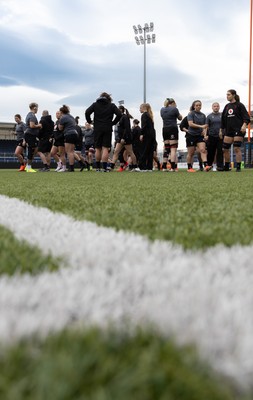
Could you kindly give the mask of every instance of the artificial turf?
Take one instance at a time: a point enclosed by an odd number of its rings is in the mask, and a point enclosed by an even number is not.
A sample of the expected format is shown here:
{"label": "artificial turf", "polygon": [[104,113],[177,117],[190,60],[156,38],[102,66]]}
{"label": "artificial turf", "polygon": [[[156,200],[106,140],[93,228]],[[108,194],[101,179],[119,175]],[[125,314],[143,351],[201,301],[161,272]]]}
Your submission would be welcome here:
{"label": "artificial turf", "polygon": [[[0,275],[6,275],[21,274],[28,273],[34,275],[40,273],[44,271],[54,271],[59,268],[60,260],[55,258],[50,255],[43,255],[41,251],[37,248],[33,246],[28,245],[26,241],[21,241],[14,237],[12,233],[4,227],[0,226]],[[29,231],[27,234],[30,235]]]}
{"label": "artificial turf", "polygon": [[75,329],[63,331],[59,334],[52,334],[44,340],[36,338],[25,340],[7,350],[0,349],[0,398],[7,400],[130,400],[224,400],[247,399],[244,395],[236,390],[229,381],[223,381],[213,373],[207,365],[199,360],[194,349],[190,347],[178,348],[172,341],[165,339],[151,331],[147,332],[138,331],[131,334],[110,330],[105,333],[92,328],[82,332]]}
{"label": "artificial turf", "polygon": [[30,174],[4,170],[0,171],[0,194],[20,198],[33,204],[70,215],[77,219],[93,221],[100,225],[134,232],[146,236],[151,239],[169,240],[189,249],[199,249],[209,247],[221,243],[230,246],[234,244],[240,244],[244,245],[252,243],[253,237],[253,215],[252,211],[253,171],[244,169],[241,173],[229,172],[199,172],[195,174],[189,174],[184,170],[177,173],[165,173],[161,172],[145,173],[114,172],[108,174],[92,172],[58,174],[51,172]]}
{"label": "artificial turf", "polygon": [[[253,237],[252,191],[253,187],[253,170],[244,170],[240,173],[204,173],[188,174],[185,170],[174,173],[119,173],[115,172],[107,174],[91,172],[69,174],[45,173],[28,174],[10,170],[0,170],[0,194],[25,200],[30,203],[70,215],[79,220],[89,220],[101,225],[138,233],[152,239],[170,240],[188,249],[201,249],[222,243],[228,246],[235,244],[251,244]],[[178,348],[173,342],[151,332],[140,332],[130,335],[114,331],[104,332],[97,330],[69,330],[43,338],[28,338],[9,347],[0,346],[0,398],[7,400],[51,400],[86,399],[99,400],[152,399],[184,400],[253,399],[251,394],[246,395],[236,391],[226,379],[217,376],[201,361],[193,348]],[[49,258],[45,260],[41,254],[28,246],[27,251],[22,257],[24,261],[34,250],[34,257],[29,267],[25,265],[21,268],[13,251],[24,254],[26,245],[17,241],[3,226],[0,230],[2,245],[0,256],[4,273],[25,272],[34,274],[49,268],[57,269],[57,261]]]}

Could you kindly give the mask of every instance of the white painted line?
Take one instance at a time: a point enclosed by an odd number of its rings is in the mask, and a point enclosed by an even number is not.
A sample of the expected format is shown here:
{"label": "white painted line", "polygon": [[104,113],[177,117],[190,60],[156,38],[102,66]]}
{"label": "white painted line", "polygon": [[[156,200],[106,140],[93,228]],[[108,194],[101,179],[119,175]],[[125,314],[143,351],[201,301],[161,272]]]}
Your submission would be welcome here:
{"label": "white painted line", "polygon": [[102,327],[113,321],[119,327],[127,321],[133,324],[153,324],[165,335],[175,335],[179,343],[196,343],[202,355],[207,358],[217,370],[236,379],[239,384],[250,387],[253,380],[253,311],[253,270],[252,265],[253,247],[234,246],[230,249],[220,246],[207,250],[195,252],[185,251],[179,246],[164,242],[150,242],[141,236],[120,232],[98,226],[92,223],[76,221],[65,215],[53,213],[47,209],[34,207],[16,199],[0,196],[0,224],[11,230],[18,238],[27,240],[30,244],[38,246],[46,255],[50,252],[55,256],[64,256],[70,268],[61,268],[57,273],[44,273],[35,277],[29,275],[9,277],[4,276],[0,280],[0,340],[12,340],[37,332],[43,335],[60,329],[75,322],[88,326],[94,323]]}

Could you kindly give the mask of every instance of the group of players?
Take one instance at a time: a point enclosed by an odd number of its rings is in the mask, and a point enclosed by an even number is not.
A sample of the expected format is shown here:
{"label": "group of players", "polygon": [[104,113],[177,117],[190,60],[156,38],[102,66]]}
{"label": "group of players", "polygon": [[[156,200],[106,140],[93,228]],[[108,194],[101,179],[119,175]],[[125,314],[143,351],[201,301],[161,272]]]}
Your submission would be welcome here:
{"label": "group of players", "polygon": [[[44,166],[38,171],[43,172],[49,172],[52,158],[56,161],[56,172],[64,172],[68,171],[67,166],[67,158],[73,165],[76,160],[79,163],[81,171],[86,168],[88,171],[92,168],[94,153],[94,132],[93,128],[90,124],[86,123],[83,131],[79,124],[79,117],[72,118],[69,113],[69,107],[63,106],[60,110],[56,112],[56,118],[55,123],[47,110],[43,111],[39,123],[35,114],[38,112],[38,103],[32,103],[29,105],[30,111],[26,116],[26,120],[24,123],[19,113],[14,116],[16,124],[15,131],[17,139],[17,144],[15,154],[20,163],[20,172],[24,171],[29,172],[38,172],[31,166],[35,155],[39,156]],[[65,123],[64,113],[70,117],[68,122],[71,124],[72,133],[65,135],[63,127]],[[83,154],[83,141],[85,137],[85,154]]]}
{"label": "group of players", "polygon": [[[157,157],[156,152],[157,145],[153,114],[151,107],[147,102],[140,105],[141,127],[135,118],[132,128],[130,122],[132,117],[124,106],[116,107],[108,93],[104,92],[98,98],[85,112],[86,122],[84,132],[78,124],[78,117],[71,116],[69,106],[63,105],[56,114],[56,119],[54,123],[47,110],[43,110],[41,120],[37,121],[38,104],[32,102],[24,124],[19,114],[15,114],[17,141],[15,154],[20,162],[20,171],[36,172],[32,167],[32,163],[35,153],[39,155],[43,164],[42,172],[49,172],[52,157],[57,164],[56,172],[73,172],[76,160],[80,165],[81,171],[85,168],[90,171],[95,156],[96,171],[108,172],[113,170],[119,159],[121,172],[127,164],[130,171],[152,171],[154,159],[159,169],[167,170],[167,162],[170,157],[171,172],[177,172],[178,125],[185,134],[187,151],[187,172],[197,172],[193,167],[193,157],[196,149],[199,155],[200,165],[203,170],[207,172],[212,169],[221,171],[230,171],[230,150],[232,143],[235,152],[237,173],[241,171],[242,154],[241,147],[250,119],[249,115],[235,90],[227,90],[227,104],[221,113],[218,102],[212,103],[212,112],[207,116],[201,112],[202,102],[196,99],[192,104],[189,113],[184,119],[181,115],[173,98],[167,98],[160,112],[163,123],[163,131],[164,151],[162,165]],[[115,143],[113,155],[110,159],[113,126],[115,126]],[[85,154],[83,154],[83,141],[85,145]],[[24,155],[27,147],[27,157]]]}
{"label": "group of players", "polygon": [[212,112],[207,116],[201,112],[202,104],[200,100],[196,100],[192,103],[188,115],[183,119],[176,106],[174,99],[170,98],[166,99],[164,106],[161,110],[161,116],[163,120],[163,135],[165,151],[164,156],[165,161],[169,151],[171,155],[171,170],[176,171],[176,151],[178,144],[178,133],[177,120],[181,121],[180,126],[181,131],[185,132],[187,152],[187,163],[188,167],[187,171],[191,173],[196,171],[193,167],[193,157],[196,149],[199,154],[200,168],[207,172],[211,169],[222,171],[231,171],[230,158],[230,151],[232,143],[235,152],[236,162],[236,173],[241,171],[242,154],[241,148],[248,125],[250,122],[250,117],[244,105],[240,102],[240,98],[234,89],[227,90],[227,98],[228,102],[221,113],[219,103],[215,102],[212,105]]}

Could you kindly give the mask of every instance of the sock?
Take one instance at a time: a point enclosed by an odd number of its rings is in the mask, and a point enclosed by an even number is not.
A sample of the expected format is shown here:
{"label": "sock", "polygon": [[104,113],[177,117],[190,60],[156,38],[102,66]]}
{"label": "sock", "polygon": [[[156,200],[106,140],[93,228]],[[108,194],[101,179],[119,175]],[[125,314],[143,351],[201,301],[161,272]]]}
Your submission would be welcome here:
{"label": "sock", "polygon": [[235,168],[240,169],[241,169],[241,162],[237,162],[237,167]]}
{"label": "sock", "polygon": [[171,162],[171,167],[174,171],[175,167],[175,162]]}
{"label": "sock", "polygon": [[162,167],[162,169],[167,169],[167,162],[163,162]]}
{"label": "sock", "polygon": [[99,169],[101,168],[101,162],[100,161],[96,161],[96,168]]}
{"label": "sock", "polygon": [[204,163],[205,168],[207,165],[208,165],[206,160]]}
{"label": "sock", "polygon": [[105,171],[107,168],[107,162],[102,162],[103,168]]}
{"label": "sock", "polygon": [[192,164],[190,163],[188,163],[188,169],[192,169]]}

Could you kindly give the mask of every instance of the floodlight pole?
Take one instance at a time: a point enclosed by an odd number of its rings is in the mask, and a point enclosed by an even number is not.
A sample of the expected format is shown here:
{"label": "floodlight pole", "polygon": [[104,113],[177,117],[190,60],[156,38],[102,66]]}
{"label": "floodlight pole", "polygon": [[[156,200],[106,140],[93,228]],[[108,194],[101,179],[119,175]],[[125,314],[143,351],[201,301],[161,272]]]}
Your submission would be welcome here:
{"label": "floodlight pole", "polygon": [[143,30],[144,28],[144,74],[143,91],[143,102],[146,103],[146,30],[144,26]]}
{"label": "floodlight pole", "polygon": [[[136,44],[138,45],[143,44],[144,46],[144,60],[143,81],[143,102],[146,103],[146,43],[155,43],[155,34],[152,34],[152,37],[146,33],[153,32],[154,26],[152,22],[149,24],[145,23],[143,27],[142,28],[139,24],[137,28],[134,24],[133,28],[136,35],[138,34],[141,36],[135,36]],[[142,36],[142,31],[144,36],[143,38]]]}
{"label": "floodlight pole", "polygon": [[[250,118],[251,116],[251,80],[252,72],[251,74],[252,60],[252,18],[253,4],[253,0],[250,0],[250,40],[249,59],[249,86],[248,105],[248,111]],[[248,129],[248,142],[250,142],[250,124],[249,122]]]}

